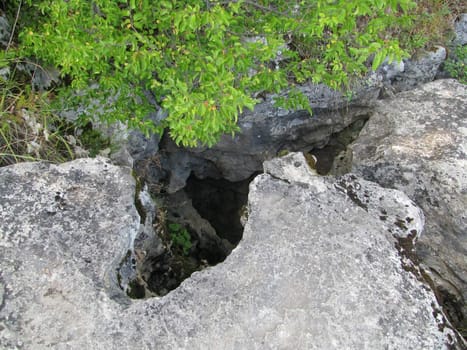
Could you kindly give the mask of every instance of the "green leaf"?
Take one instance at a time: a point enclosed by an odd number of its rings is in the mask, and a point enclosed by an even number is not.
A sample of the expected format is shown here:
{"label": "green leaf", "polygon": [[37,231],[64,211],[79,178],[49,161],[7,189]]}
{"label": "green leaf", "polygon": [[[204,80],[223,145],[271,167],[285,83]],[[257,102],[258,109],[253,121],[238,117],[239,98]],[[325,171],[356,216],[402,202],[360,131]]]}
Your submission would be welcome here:
{"label": "green leaf", "polygon": [[374,72],[380,65],[381,65],[385,58],[385,52],[386,51],[382,50],[376,53],[372,63],[372,68]]}

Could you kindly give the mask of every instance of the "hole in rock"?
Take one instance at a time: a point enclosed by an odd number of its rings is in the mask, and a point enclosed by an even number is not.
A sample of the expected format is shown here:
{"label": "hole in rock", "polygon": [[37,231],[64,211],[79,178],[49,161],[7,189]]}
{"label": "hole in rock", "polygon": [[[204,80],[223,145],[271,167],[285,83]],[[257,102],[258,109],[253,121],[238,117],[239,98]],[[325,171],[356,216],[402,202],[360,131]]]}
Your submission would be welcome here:
{"label": "hole in rock", "polygon": [[[162,296],[179,286],[182,281],[187,278],[194,272],[221,262],[225,259],[240,241],[243,235],[243,225],[241,221],[247,216],[246,206],[248,198],[249,184],[254,176],[240,182],[231,182],[224,179],[199,179],[192,174],[188,180],[185,188],[173,194],[157,194],[161,202],[153,225],[158,235],[141,242],[135,241],[135,249],[131,254],[136,262],[135,266],[131,265],[133,259],[127,255],[127,267],[122,264],[119,269],[119,279],[120,287],[132,298],[145,298],[153,296]],[[125,283],[121,282],[123,272],[134,268],[134,275]]]}
{"label": "hole in rock", "polygon": [[243,234],[243,226],[240,219],[248,198],[248,187],[253,177],[243,181],[233,182],[223,179],[199,179],[191,175],[187,182],[186,191],[192,201],[194,207],[202,217],[210,222],[220,238],[228,240],[232,244],[236,246],[241,239]]}
{"label": "hole in rock", "polygon": [[[146,184],[156,199],[156,212],[150,215],[144,212],[143,207],[136,202],[142,221],[146,218],[154,217],[152,225],[156,234],[150,232],[139,236],[135,239],[134,249],[121,264],[118,270],[118,282],[131,298],[145,298],[153,296],[163,296],[179,286],[181,282],[194,272],[223,261],[241,240],[243,235],[242,219],[245,219],[249,185],[255,174],[243,181],[233,182],[220,178],[220,172],[213,166],[203,172],[207,177],[202,179],[195,177],[193,168],[184,188],[174,193],[170,193],[170,179],[173,163],[164,158],[169,154],[160,150],[157,156],[152,157],[148,162],[155,166],[149,171],[145,171],[145,167],[136,170],[141,178],[146,179]],[[355,139],[367,120],[367,116],[363,116],[342,131],[331,135],[326,146],[317,150],[310,145],[297,150],[291,144],[285,148],[314,154],[318,160],[316,167],[319,174],[327,174],[335,165],[336,161],[343,164],[338,171],[344,173],[349,169],[348,162],[339,158],[349,143]],[[186,162],[187,167],[199,166],[198,159],[185,160],[187,154],[182,153],[183,157],[175,160]]]}
{"label": "hole in rock", "polygon": [[365,116],[361,119],[357,120],[341,131],[331,135],[328,142],[324,147],[312,149],[309,153],[315,156],[318,160],[315,165],[316,171],[321,175],[326,175],[330,173],[334,175],[341,175],[350,171],[351,165],[351,158],[346,152],[347,146],[357,139],[360,132],[366,123],[369,117]]}

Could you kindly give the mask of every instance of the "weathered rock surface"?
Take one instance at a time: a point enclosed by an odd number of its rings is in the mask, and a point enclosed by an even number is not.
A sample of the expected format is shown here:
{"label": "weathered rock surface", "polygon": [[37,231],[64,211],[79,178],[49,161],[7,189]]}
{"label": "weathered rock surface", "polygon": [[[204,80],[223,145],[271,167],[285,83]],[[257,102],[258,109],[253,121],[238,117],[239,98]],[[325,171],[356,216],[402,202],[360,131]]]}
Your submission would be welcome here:
{"label": "weathered rock surface", "polygon": [[81,160],[57,166],[42,164],[21,164],[0,169],[0,272],[0,349],[292,349],[461,349],[439,310],[434,295],[407,269],[418,270],[396,250],[396,237],[418,237],[423,225],[423,213],[403,194],[395,190],[388,190],[350,175],[339,179],[313,176],[301,154],[292,154],[265,164],[267,174],[260,175],[252,182],[249,200],[250,212],[243,239],[224,263],[196,273],[165,297],[132,302],[118,296],[112,276],[139,229],[140,220],[134,207],[134,185],[129,170],[115,167],[102,160]]}
{"label": "weathered rock surface", "polygon": [[0,349],[12,349],[77,348],[79,343],[88,344],[82,348],[93,349],[99,337],[93,335],[103,323],[117,320],[114,316],[120,305],[109,300],[117,292],[115,268],[129,249],[139,229],[140,219],[134,206],[134,182],[128,169],[117,168],[101,160],[82,159],[58,166],[42,163],[26,163],[0,169],[0,289],[4,290],[0,310]]}
{"label": "weathered rock surface", "polygon": [[[325,90],[329,95],[323,96],[323,101],[319,100],[312,104],[314,115],[310,116],[308,112],[302,111],[291,112],[275,107],[271,97],[256,106],[254,111],[246,111],[239,119],[240,132],[233,137],[225,135],[213,148],[199,148],[185,149],[177,147],[170,139],[165,138],[160,146],[161,154],[161,167],[153,166],[151,171],[146,171],[148,182],[159,182],[161,178],[168,178],[167,191],[175,192],[184,187],[191,172],[201,179],[209,177],[214,178],[224,178],[233,182],[244,180],[261,170],[263,161],[275,157],[281,150],[294,151],[303,151],[323,147],[329,142],[331,135],[342,130],[357,120],[365,120],[371,111],[371,105],[377,98],[379,91],[378,83],[371,81],[371,85],[360,90],[362,97],[349,104],[343,95],[337,93],[331,98],[331,92]],[[323,86],[313,91],[312,87],[304,87],[304,91],[312,101]],[[328,103],[328,108],[318,107]],[[160,169],[166,169],[165,173]]]}
{"label": "weathered rock surface", "polygon": [[395,93],[412,89],[421,84],[433,81],[438,72],[440,65],[445,61],[447,53],[445,48],[441,46],[437,46],[433,51],[426,52],[418,57],[414,57],[410,59],[405,59],[401,62],[383,66],[378,70],[383,73],[384,88],[383,95],[390,95]]}
{"label": "weathered rock surface", "polygon": [[455,25],[455,37],[453,41],[453,45],[466,45],[467,43],[467,13],[465,13],[460,15],[458,20]]}
{"label": "weathered rock surface", "polygon": [[402,190],[422,208],[426,217],[425,233],[417,244],[417,252],[423,263],[433,274],[434,281],[452,319],[459,328],[467,329],[467,169],[466,151],[467,147],[467,87],[453,80],[438,80],[411,91],[398,94],[392,101],[381,101],[357,140],[351,147],[353,154],[353,171],[372,181],[378,182],[381,186]]}

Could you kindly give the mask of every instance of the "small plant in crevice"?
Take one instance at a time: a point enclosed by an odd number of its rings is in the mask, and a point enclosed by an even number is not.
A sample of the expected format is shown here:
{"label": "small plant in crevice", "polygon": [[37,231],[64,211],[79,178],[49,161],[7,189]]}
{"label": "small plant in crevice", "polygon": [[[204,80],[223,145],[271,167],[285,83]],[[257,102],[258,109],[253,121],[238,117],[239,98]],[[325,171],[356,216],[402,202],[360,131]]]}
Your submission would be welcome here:
{"label": "small plant in crevice", "polygon": [[191,237],[186,228],[179,224],[175,223],[169,223],[168,227],[170,238],[173,245],[176,249],[180,249],[183,253],[183,255],[187,256],[192,246]]}
{"label": "small plant in crevice", "polygon": [[467,46],[458,45],[454,50],[453,54],[446,60],[445,65],[445,70],[449,73],[451,77],[456,79],[463,84],[467,84]]}
{"label": "small plant in crevice", "polygon": [[99,130],[93,129],[91,123],[89,123],[80,130],[80,134],[79,138],[84,147],[89,153],[89,157],[94,157],[98,155],[102,151],[109,148],[111,145],[110,138],[103,135]]}

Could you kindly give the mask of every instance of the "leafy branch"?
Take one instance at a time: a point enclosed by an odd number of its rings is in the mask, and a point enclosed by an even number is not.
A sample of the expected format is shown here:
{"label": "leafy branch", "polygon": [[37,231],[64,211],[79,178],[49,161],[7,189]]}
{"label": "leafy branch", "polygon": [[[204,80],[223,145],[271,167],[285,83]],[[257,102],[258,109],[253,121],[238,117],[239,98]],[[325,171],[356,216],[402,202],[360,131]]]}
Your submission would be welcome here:
{"label": "leafy branch", "polygon": [[[223,134],[233,134],[238,131],[237,120],[245,108],[252,109],[258,101],[253,97],[263,93],[276,93],[303,83],[324,83],[335,89],[345,89],[351,76],[360,76],[377,67],[385,58],[400,59],[406,54],[399,46],[397,38],[391,36],[391,28],[409,26],[411,22],[410,10],[415,4],[410,0],[384,0],[376,2],[369,0],[338,0],[331,2],[308,0],[295,1],[277,0],[255,2],[250,0],[211,1],[203,0],[162,0],[155,2],[148,0],[96,0],[92,2],[81,0],[59,2],[22,0],[29,13],[42,13],[29,22],[23,19],[19,49],[23,57],[34,57],[59,68],[63,77],[69,84],[62,87],[59,100],[68,108],[78,105],[87,106],[82,118],[97,118],[110,122],[119,121],[148,133],[167,131],[177,143],[185,146],[214,145]],[[298,109],[309,109],[309,104],[302,94],[293,92],[283,104]],[[155,122],[147,118],[155,103],[167,111],[167,118]],[[151,102],[148,98],[148,91],[155,99]]]}

